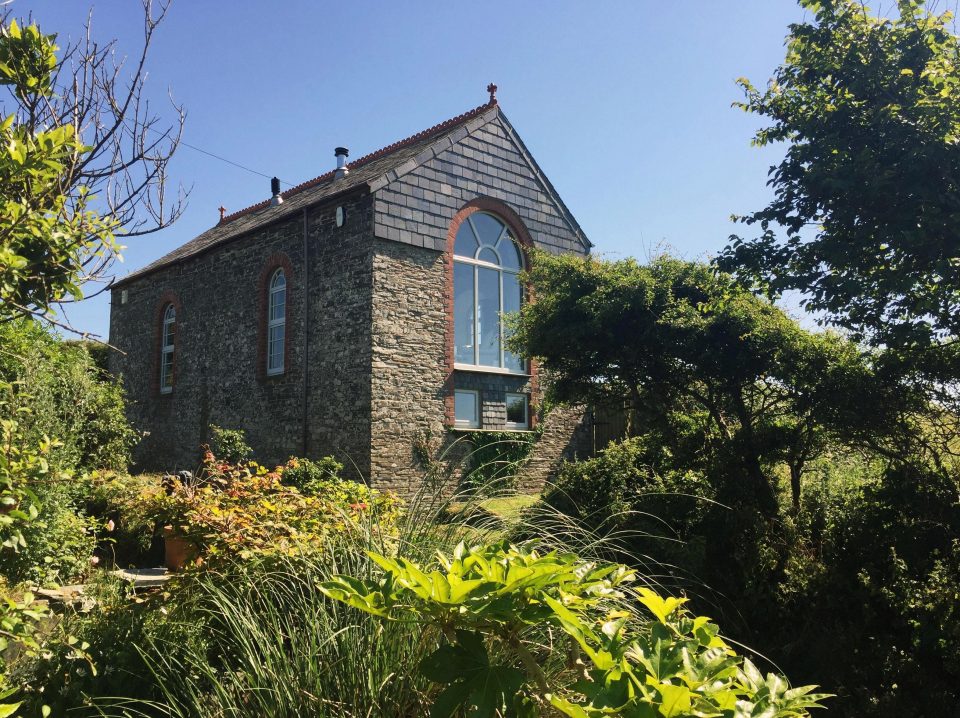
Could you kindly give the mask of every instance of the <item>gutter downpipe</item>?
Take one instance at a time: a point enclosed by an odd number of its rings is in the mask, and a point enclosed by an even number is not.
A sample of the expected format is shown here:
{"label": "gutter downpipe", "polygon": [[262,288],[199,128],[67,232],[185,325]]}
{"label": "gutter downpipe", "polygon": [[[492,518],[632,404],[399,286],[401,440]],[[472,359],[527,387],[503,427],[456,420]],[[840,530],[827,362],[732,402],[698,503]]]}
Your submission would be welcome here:
{"label": "gutter downpipe", "polygon": [[302,456],[307,457],[308,441],[308,384],[309,362],[309,319],[308,315],[309,301],[309,267],[308,244],[308,209],[304,206],[303,213],[303,257],[304,261],[303,282],[303,302],[302,321],[303,349],[302,368],[303,376],[302,399]]}

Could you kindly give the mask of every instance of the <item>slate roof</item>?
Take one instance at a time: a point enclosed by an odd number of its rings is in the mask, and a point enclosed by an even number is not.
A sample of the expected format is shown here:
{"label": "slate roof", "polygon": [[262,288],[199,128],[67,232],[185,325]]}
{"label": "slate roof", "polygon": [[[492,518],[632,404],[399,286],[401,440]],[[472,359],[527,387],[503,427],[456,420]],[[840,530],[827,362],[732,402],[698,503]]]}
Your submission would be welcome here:
{"label": "slate roof", "polygon": [[[492,101],[348,163],[349,174],[337,180],[333,170],[280,193],[284,200],[282,204],[271,206],[269,199],[225,216],[218,224],[162,257],[116,281],[115,287],[196,255],[279,219],[298,212],[323,200],[364,185],[375,190],[419,163],[421,153],[431,153],[430,148],[451,135],[458,135],[449,139],[451,144],[465,135],[464,126],[474,120],[483,125],[486,119],[478,119],[488,111],[493,110],[487,119],[497,112],[497,100]],[[587,247],[591,244],[544,176],[548,188]]]}

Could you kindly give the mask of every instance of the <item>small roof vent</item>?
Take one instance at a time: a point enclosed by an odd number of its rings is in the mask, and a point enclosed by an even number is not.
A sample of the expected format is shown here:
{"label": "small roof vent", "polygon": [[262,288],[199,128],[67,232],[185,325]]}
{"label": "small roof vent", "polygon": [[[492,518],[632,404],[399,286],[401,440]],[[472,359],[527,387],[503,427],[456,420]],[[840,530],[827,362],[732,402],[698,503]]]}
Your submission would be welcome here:
{"label": "small roof vent", "polygon": [[349,168],[347,165],[346,161],[350,151],[344,147],[335,147],[335,155],[337,162],[335,173],[335,179],[339,179],[345,176],[349,173]]}
{"label": "small roof vent", "polygon": [[282,204],[284,201],[280,191],[280,181],[276,176],[271,179],[271,195],[270,206],[276,206]]}

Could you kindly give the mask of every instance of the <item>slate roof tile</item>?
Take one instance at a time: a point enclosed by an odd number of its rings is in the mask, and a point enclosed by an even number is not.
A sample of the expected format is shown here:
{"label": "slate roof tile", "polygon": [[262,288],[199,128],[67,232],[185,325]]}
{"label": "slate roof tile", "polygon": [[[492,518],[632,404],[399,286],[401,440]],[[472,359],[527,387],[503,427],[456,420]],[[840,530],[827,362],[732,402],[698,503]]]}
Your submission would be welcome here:
{"label": "slate roof tile", "polygon": [[324,199],[377,180],[382,177],[395,178],[397,169],[409,164],[414,167],[418,158],[442,135],[466,136],[468,123],[478,120],[483,113],[497,105],[492,101],[348,163],[349,173],[338,181],[333,170],[280,193],[285,202],[273,207],[268,199],[226,216],[215,226],[155,261],[117,281],[114,285],[120,285],[191,257],[269,223],[295,213]]}

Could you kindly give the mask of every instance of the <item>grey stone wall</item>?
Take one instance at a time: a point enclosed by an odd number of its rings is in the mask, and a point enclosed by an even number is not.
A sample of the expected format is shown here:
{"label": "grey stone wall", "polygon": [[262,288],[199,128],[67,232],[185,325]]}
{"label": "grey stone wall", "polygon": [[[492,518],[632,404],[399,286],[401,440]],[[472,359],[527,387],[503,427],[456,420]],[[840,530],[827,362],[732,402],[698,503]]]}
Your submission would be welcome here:
{"label": "grey stone wall", "polygon": [[[370,269],[372,205],[368,194],[338,201],[347,208],[344,227],[335,228],[334,205],[311,209],[307,216],[309,273],[304,272],[303,217],[300,213],[180,263],[136,279],[112,291],[110,342],[125,353],[112,353],[110,368],[124,380],[132,423],[147,434],[136,450],[135,461],[140,468],[163,470],[196,467],[200,444],[208,442],[210,424],[244,429],[259,461],[277,464],[292,455],[336,455],[365,475],[369,470]],[[287,327],[289,346],[284,374],[276,377],[263,376],[259,343],[261,300],[260,277],[267,262],[279,252],[288,256],[293,269],[287,292]],[[172,293],[179,299],[174,388],[170,394],[157,394],[157,315],[162,296]],[[309,317],[309,367],[305,361],[303,321],[305,310]],[[306,453],[303,409],[307,414]],[[121,304],[121,292],[127,291],[127,303]]]}
{"label": "grey stone wall", "polygon": [[[444,491],[453,491],[464,464],[470,432],[453,430],[445,425],[445,398],[447,369],[445,361],[446,321],[443,298],[444,258],[438,251],[377,239],[373,259],[373,335],[370,481],[374,487],[391,489],[403,495],[412,495],[420,488],[426,469],[417,450],[427,441],[432,460],[447,465],[445,473],[452,477]],[[563,458],[571,458],[579,451],[582,409],[555,409],[544,418],[541,435],[519,480],[520,487],[529,491],[539,490]],[[482,429],[503,431],[505,427],[505,392],[531,392],[529,377],[457,370],[454,377],[455,387],[479,390],[482,403]],[[538,404],[541,396],[532,394],[532,404]]]}
{"label": "grey stone wall", "polygon": [[371,447],[371,483],[377,487],[388,487],[407,496],[415,492],[423,478],[423,466],[418,464],[414,449],[415,441],[424,435],[441,436],[444,432],[445,333],[446,323],[443,300],[444,266],[442,253],[391,241],[376,240],[373,264],[373,281]]}
{"label": "grey stone wall", "polygon": [[[267,460],[297,452],[302,436],[301,398],[303,358],[299,321],[302,316],[302,225],[299,217],[272,226],[256,236],[242,239],[181,264],[164,268],[112,292],[110,343],[127,353],[112,355],[111,369],[121,377],[128,395],[130,417],[136,429],[148,432],[135,452],[135,464],[146,469],[195,469],[201,445],[209,440],[209,424],[245,429],[251,442]],[[291,342],[285,374],[263,381],[258,375],[260,299],[257,282],[268,258],[278,252],[286,253],[294,268],[286,301],[295,316],[287,325]],[[159,305],[164,294],[172,292],[180,301],[176,325],[175,382],[171,394],[157,394],[156,377],[158,370],[156,331]],[[126,289],[128,302],[121,305],[120,296]]]}
{"label": "grey stone wall", "polygon": [[[431,437],[433,458],[460,461],[465,451],[450,448],[469,433],[449,430],[445,423],[444,403],[448,368],[445,360],[446,320],[443,300],[445,283],[444,262],[448,231],[455,214],[471,201],[484,196],[504,202],[519,216],[537,247],[554,253],[587,251],[570,222],[524,157],[522,148],[514,142],[509,129],[498,116],[488,122],[473,122],[453,136],[456,143],[428,158],[374,193],[374,230],[377,236],[374,265],[371,460],[371,482],[408,494],[419,488],[424,468],[418,462],[414,446],[425,437]],[[564,409],[551,412],[541,428],[543,433],[520,480],[524,488],[536,491],[551,474],[560,460],[578,453],[582,410]],[[457,370],[453,378],[454,387],[479,390],[482,399],[482,429],[504,430],[506,392],[519,391],[530,394],[532,406],[541,403],[528,378]]]}
{"label": "grey stone wall", "polygon": [[[310,236],[312,315],[309,323],[310,345],[308,375],[309,396],[307,457],[332,455],[345,464],[345,476],[358,480],[366,480],[370,473],[371,433],[371,373],[373,257],[372,200],[370,195],[365,194],[338,201],[311,212]],[[344,227],[335,226],[335,209],[338,204],[345,208]]]}

